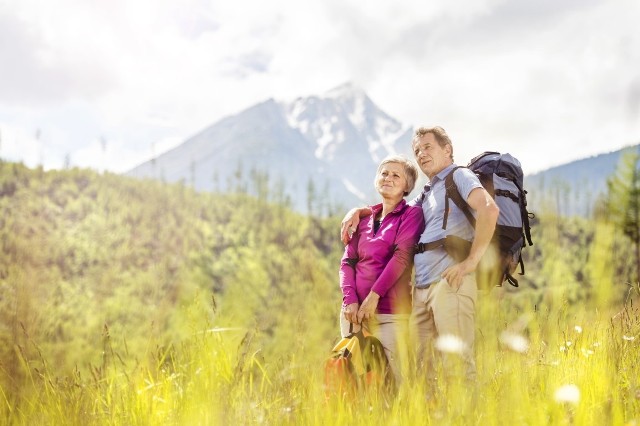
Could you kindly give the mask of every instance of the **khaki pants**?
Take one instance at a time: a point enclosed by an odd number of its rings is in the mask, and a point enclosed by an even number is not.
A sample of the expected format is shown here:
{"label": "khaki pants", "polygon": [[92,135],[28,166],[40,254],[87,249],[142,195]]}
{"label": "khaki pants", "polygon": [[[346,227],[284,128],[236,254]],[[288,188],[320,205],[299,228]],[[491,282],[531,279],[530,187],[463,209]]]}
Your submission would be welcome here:
{"label": "khaki pants", "polygon": [[[367,320],[363,322],[362,327],[380,341],[382,345],[397,387],[402,381],[402,370],[401,366],[405,357],[402,352],[406,352],[406,344],[405,346],[409,318],[409,314],[376,314],[374,320]],[[350,324],[346,319],[342,310],[340,313],[340,326],[342,338],[349,335]],[[353,329],[354,332],[359,331],[360,325],[354,324]]]}
{"label": "khaki pants", "polygon": [[[444,279],[424,289],[413,288],[413,308],[411,318],[411,326],[417,346],[417,357],[418,365],[426,369],[428,378],[434,378],[437,367],[436,360],[442,368],[444,376],[449,377],[455,376],[456,365],[462,360],[465,378],[470,381],[475,381],[476,371],[474,351],[475,329],[475,308],[477,297],[477,287],[474,273],[465,276],[460,287],[455,291]],[[434,344],[439,336],[451,335],[456,337],[464,344],[448,348],[435,349]]]}

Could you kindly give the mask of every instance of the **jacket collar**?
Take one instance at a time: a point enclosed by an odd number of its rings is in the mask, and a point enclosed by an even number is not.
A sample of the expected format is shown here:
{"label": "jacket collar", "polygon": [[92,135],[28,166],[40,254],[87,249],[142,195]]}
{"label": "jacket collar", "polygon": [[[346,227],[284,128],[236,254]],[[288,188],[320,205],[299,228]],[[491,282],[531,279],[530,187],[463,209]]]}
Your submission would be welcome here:
{"label": "jacket collar", "polygon": [[[392,212],[389,214],[396,214],[402,212],[407,204],[406,199],[403,198],[396,206]],[[380,203],[375,205],[371,206],[372,214],[373,212],[372,217],[375,217],[382,209],[382,203]]]}

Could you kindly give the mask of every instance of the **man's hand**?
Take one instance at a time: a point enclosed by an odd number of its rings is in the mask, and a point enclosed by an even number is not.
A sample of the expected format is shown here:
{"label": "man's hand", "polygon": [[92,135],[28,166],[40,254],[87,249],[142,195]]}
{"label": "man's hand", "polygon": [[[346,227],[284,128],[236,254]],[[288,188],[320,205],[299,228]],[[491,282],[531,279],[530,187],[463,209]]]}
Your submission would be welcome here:
{"label": "man's hand", "polygon": [[456,290],[459,288],[465,275],[474,272],[476,268],[487,248],[493,235],[499,213],[499,209],[492,198],[484,188],[475,188],[471,192],[467,200],[467,202],[472,209],[476,211],[476,217],[475,236],[468,256],[463,262],[453,265],[445,270],[442,275],[442,278],[446,279],[451,287]]}
{"label": "man's hand", "polygon": [[360,220],[359,209],[355,208],[347,213],[343,219],[341,223],[341,239],[344,244],[347,244],[351,238],[352,235],[356,230]]}
{"label": "man's hand", "polygon": [[449,285],[455,290],[459,288],[462,283],[464,276],[475,271],[477,265],[467,259],[461,263],[455,264],[446,269],[442,274],[442,278],[446,279]]}
{"label": "man's hand", "polygon": [[358,311],[357,318],[359,323],[366,319],[367,320],[372,318],[375,314],[380,296],[372,290],[362,303]]}
{"label": "man's hand", "polygon": [[346,319],[351,323],[356,323],[358,322],[357,317],[359,307],[359,303],[353,303],[348,305],[343,308],[343,313]]}
{"label": "man's hand", "polygon": [[355,208],[351,210],[346,214],[341,223],[341,239],[344,244],[347,244],[351,238],[352,235],[356,230],[360,221],[360,219],[368,216],[372,214],[372,210],[368,207],[363,207],[361,208]]}

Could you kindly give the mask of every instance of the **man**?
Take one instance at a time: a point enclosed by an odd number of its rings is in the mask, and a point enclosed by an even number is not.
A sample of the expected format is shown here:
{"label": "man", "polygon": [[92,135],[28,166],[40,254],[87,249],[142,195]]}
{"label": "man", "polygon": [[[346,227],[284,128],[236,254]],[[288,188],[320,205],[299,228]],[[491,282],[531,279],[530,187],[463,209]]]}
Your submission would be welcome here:
{"label": "man", "polygon": [[[474,273],[493,236],[499,210],[489,193],[484,189],[474,173],[465,168],[456,169],[452,177],[461,196],[465,199],[475,215],[476,225],[474,229],[464,214],[453,202],[445,203],[445,178],[456,166],[453,162],[453,146],[445,130],[440,127],[427,128],[421,127],[415,133],[412,143],[414,154],[420,168],[430,180],[430,185],[425,187],[425,193],[413,200],[410,204],[421,205],[425,219],[425,228],[419,241],[429,248],[422,252],[417,251],[414,258],[415,270],[415,281],[413,295],[412,323],[418,342],[418,359],[422,361],[436,338],[444,336],[455,336],[462,344],[456,347],[463,360],[467,380],[474,381],[476,376],[475,359],[473,353],[475,334],[475,307],[477,296],[477,285]],[[429,244],[443,239],[447,235],[453,235],[471,242],[471,248],[465,258],[458,262],[439,244],[432,248]],[[348,240],[349,230],[359,222],[359,217],[371,214],[368,208],[352,210],[342,222],[342,240]],[[447,356],[443,367],[448,374],[451,370],[451,358]],[[446,203],[449,207],[446,229],[442,229]]]}

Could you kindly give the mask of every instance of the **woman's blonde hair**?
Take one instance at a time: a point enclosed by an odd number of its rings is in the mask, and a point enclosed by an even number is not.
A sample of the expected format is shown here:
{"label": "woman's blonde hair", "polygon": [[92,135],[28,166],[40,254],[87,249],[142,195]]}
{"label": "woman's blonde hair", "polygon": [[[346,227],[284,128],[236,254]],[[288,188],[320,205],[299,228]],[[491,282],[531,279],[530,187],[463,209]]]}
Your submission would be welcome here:
{"label": "woman's blonde hair", "polygon": [[408,195],[412,192],[415,187],[416,182],[418,178],[418,169],[415,162],[401,155],[390,155],[382,160],[378,167],[376,174],[377,175],[385,164],[391,163],[395,163],[400,164],[403,168],[405,174],[405,178],[407,182],[407,189],[404,193],[404,197]]}

